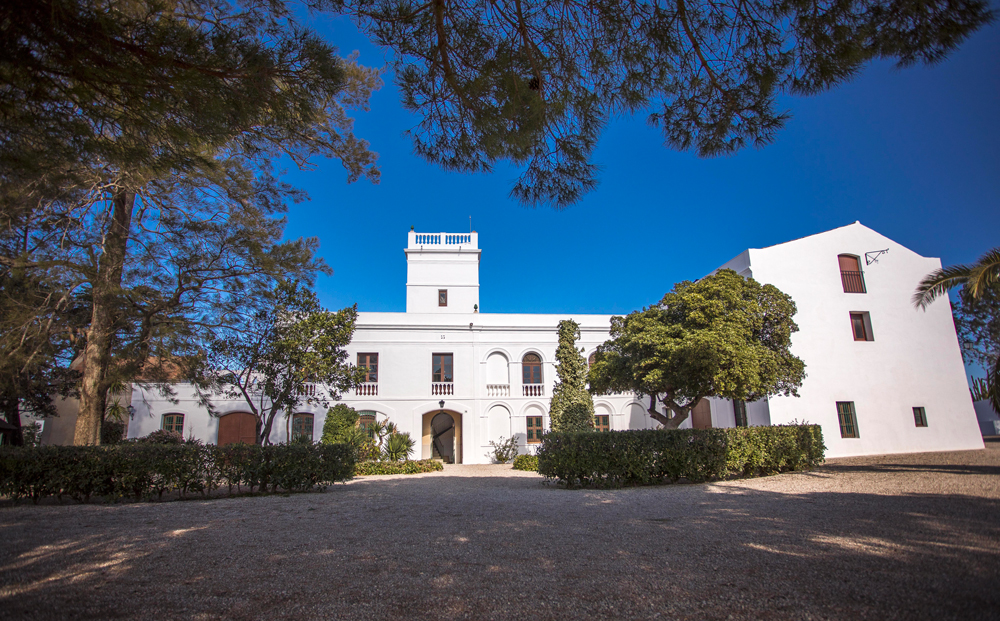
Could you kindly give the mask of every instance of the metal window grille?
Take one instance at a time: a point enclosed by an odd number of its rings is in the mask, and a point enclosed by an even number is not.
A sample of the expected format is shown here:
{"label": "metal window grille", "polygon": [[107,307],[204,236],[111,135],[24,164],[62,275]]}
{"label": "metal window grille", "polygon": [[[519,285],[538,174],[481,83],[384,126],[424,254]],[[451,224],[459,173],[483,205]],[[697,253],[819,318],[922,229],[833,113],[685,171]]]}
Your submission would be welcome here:
{"label": "metal window grille", "polygon": [[859,433],[855,411],[853,402],[837,402],[838,417],[842,438],[859,438]]}
{"label": "metal window grille", "polygon": [[928,427],[926,416],[925,407],[912,407],[916,427]]}

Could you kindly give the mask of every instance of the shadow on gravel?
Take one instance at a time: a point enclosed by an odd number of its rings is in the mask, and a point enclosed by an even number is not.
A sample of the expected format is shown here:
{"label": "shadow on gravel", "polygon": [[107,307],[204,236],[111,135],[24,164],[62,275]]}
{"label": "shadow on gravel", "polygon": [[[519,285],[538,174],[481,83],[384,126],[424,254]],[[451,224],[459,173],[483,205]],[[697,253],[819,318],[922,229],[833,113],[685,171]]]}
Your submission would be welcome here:
{"label": "shadow on gravel", "polygon": [[788,476],[788,492],[741,487],[739,483],[560,492],[530,477],[435,476],[388,480],[366,479],[319,494],[127,506],[16,507],[0,513],[0,617],[27,619],[67,618],[332,619],[644,619],[652,617],[706,619],[981,619],[994,618],[1000,602],[1000,501],[967,486],[962,493],[889,496],[855,490],[865,470],[834,470],[840,490],[802,492]]}
{"label": "shadow on gravel", "polygon": [[827,473],[852,473],[920,472],[975,475],[984,476],[1000,476],[1000,466],[988,465],[965,465],[933,464],[887,463],[864,465],[833,463],[827,463],[821,467],[820,472]]}

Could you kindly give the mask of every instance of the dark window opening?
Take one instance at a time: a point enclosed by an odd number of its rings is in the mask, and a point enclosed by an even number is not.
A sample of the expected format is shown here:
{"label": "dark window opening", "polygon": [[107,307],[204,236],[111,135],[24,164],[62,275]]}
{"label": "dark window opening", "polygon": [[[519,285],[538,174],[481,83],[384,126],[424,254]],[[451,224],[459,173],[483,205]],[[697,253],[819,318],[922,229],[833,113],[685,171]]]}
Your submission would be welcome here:
{"label": "dark window opening", "polygon": [[448,291],[445,289],[439,289],[438,292],[438,305],[441,307],[446,307],[448,304]]}
{"label": "dark window opening", "polygon": [[928,427],[925,409],[924,407],[912,407],[916,427]]}
{"label": "dark window opening", "polygon": [[745,401],[735,400],[734,405],[735,423],[736,427],[748,427],[748,421]]}
{"label": "dark window opening", "polygon": [[837,402],[838,417],[842,438],[859,438],[859,433],[854,406],[854,402]]}

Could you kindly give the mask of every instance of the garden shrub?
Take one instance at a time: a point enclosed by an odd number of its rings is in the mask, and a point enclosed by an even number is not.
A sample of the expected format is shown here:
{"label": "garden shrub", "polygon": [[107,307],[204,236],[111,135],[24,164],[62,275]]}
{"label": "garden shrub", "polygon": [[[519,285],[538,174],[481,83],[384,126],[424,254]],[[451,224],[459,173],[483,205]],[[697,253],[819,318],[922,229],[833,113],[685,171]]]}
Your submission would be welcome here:
{"label": "garden shrub", "polygon": [[100,436],[102,445],[113,445],[121,443],[125,439],[126,423],[114,420],[104,420],[101,424]]}
{"label": "garden shrub", "polygon": [[513,459],[513,469],[527,471],[538,471],[538,457],[535,455],[524,454],[526,455],[519,455]]}
{"label": "garden shrub", "polygon": [[353,473],[357,475],[379,475],[402,474],[414,474],[438,471],[443,470],[443,466],[440,462],[430,459],[425,460],[396,462],[378,461],[370,461],[358,462]]}
{"label": "garden shrub", "polygon": [[682,478],[694,482],[723,479],[729,476],[754,476],[810,468],[823,461],[824,448],[820,426],[813,425],[693,430],[634,430],[597,433],[547,433],[538,451],[538,472],[569,487],[584,486],[613,487],[675,482]]}
{"label": "garden shrub", "polygon": [[73,446],[3,447],[0,451],[0,494],[14,499],[29,498],[35,501],[48,496],[68,496],[84,503],[97,496],[113,501],[125,498],[142,499],[160,498],[166,492],[178,492],[182,497],[190,492],[205,493],[226,486],[231,493],[234,485],[238,491],[271,490],[304,491],[351,478],[355,467],[354,450],[346,445],[306,445],[298,444],[267,446],[236,444],[223,447],[203,445],[197,442],[160,443],[155,442],[128,442],[115,446]]}
{"label": "garden shrub", "polygon": [[513,436],[506,440],[501,436],[499,442],[491,441],[489,443],[493,450],[490,456],[493,461],[501,464],[509,462],[517,457],[519,448],[516,436]]}

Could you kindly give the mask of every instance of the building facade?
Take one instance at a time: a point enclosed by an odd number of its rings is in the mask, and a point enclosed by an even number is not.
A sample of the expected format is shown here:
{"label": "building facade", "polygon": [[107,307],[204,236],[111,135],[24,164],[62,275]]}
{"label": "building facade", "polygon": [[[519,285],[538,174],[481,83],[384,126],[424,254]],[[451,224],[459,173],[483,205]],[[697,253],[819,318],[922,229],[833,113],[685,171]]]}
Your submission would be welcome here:
{"label": "building facade", "polygon": [[[806,362],[807,377],[797,397],[777,397],[749,404],[718,399],[706,399],[681,427],[724,427],[808,422],[822,425],[829,456],[983,448],[947,299],[941,298],[924,311],[914,310],[909,299],[922,276],[940,267],[940,260],[922,257],[857,223],[766,249],[749,249],[721,267],[778,287],[797,302],[799,331],[793,335],[792,351]],[[558,321],[571,318],[580,325],[581,337],[577,344],[588,358],[609,336],[610,315],[489,314],[479,312],[479,234],[411,233],[405,251],[407,263],[406,312],[360,313],[349,353],[354,364],[367,369],[366,381],[341,399],[361,413],[364,421],[389,420],[417,441],[416,458],[438,457],[454,463],[489,463],[493,443],[514,436],[523,452],[531,452],[549,426],[548,407],[556,377],[555,358]],[[156,391],[136,387],[131,401],[134,411],[127,435],[137,438],[166,427],[213,444],[245,440],[254,421],[240,402],[216,402],[218,416],[209,416],[188,386],[177,385],[174,400],[163,399]],[[614,430],[659,427],[634,394],[594,397],[598,428]],[[270,441],[281,442],[296,435],[319,439],[327,409],[319,403],[307,404],[276,422]],[[309,386],[305,396],[323,396],[323,386]]]}

